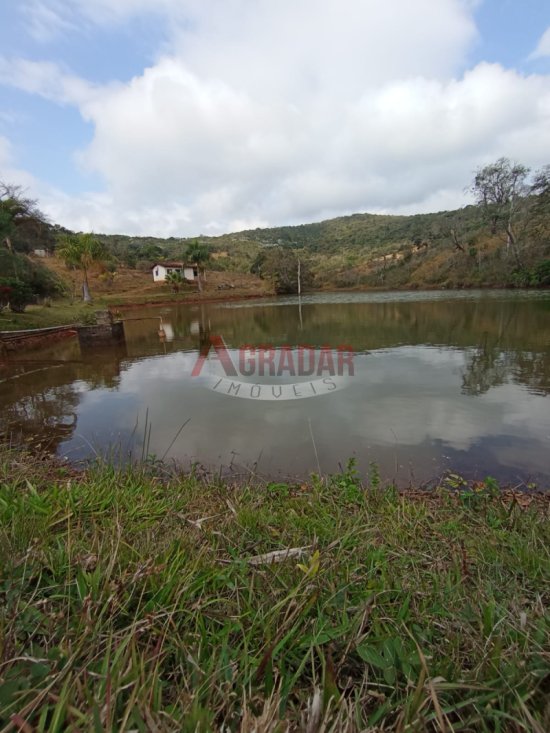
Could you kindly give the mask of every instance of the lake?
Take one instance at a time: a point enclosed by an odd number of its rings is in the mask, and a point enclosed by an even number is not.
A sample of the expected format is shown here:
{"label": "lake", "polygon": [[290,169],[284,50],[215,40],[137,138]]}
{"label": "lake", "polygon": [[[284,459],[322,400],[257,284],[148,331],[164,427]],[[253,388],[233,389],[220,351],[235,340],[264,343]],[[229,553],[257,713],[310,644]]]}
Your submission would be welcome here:
{"label": "lake", "polygon": [[550,485],[550,292],[463,291],[449,292],[319,294],[261,300],[140,308],[125,311],[125,345],[81,350],[75,338],[44,349],[18,354],[0,365],[0,428],[4,434],[41,445],[74,462],[107,453],[120,460],[150,456],[194,464],[237,477],[302,478],[313,472],[336,472],[352,457],[363,474],[375,463],[383,477],[402,486],[432,483],[449,470],[474,480],[490,476],[513,485],[534,483],[547,489]]}

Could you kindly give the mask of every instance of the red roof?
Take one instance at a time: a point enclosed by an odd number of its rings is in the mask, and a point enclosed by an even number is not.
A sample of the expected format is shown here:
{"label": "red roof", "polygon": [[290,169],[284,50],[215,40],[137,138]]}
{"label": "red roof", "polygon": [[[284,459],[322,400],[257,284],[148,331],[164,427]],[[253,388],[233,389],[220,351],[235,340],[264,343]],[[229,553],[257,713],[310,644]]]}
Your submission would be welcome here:
{"label": "red roof", "polygon": [[162,266],[166,268],[178,268],[191,267],[189,268],[197,267],[196,263],[189,263],[170,261],[169,262],[165,261],[166,262],[158,262],[153,264],[150,269],[153,269],[158,266]]}

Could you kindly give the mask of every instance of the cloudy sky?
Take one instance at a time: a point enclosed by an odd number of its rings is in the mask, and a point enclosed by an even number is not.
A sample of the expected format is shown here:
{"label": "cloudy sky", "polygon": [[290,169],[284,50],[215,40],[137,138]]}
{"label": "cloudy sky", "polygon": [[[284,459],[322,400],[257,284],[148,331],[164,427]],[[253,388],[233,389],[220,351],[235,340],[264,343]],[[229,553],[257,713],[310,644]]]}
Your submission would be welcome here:
{"label": "cloudy sky", "polygon": [[74,229],[165,236],[212,234],[259,226],[307,222],[358,211],[410,213],[452,208],[468,201],[464,189],[478,166],[504,155],[536,168],[550,162],[550,2],[544,0],[151,0],[0,0],[0,180],[23,184],[52,220]]}

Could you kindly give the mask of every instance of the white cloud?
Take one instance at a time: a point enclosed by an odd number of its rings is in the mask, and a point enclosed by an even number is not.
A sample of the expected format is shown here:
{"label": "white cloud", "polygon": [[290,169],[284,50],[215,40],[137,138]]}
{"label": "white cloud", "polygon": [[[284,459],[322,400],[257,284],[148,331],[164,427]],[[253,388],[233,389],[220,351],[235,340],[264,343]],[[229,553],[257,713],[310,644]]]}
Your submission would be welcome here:
{"label": "white cloud", "polygon": [[37,62],[19,58],[10,59],[0,56],[0,84],[15,87],[32,94],[36,94],[55,102],[62,104],[73,104],[77,106],[92,99],[96,88],[89,82],[67,72],[54,63],[50,62]]}
{"label": "white cloud", "polygon": [[543,34],[538,42],[537,46],[533,52],[530,56],[531,59],[536,59],[550,56],[550,25]]}
{"label": "white cloud", "polygon": [[121,206],[111,193],[94,193],[78,196],[72,196],[58,190],[41,185],[37,189],[41,207],[53,222],[67,223],[74,231],[94,231],[98,233],[110,232],[117,233],[153,233],[157,236],[164,237],[174,236],[174,222],[178,223],[178,232],[191,220],[187,208],[168,201],[163,205],[153,205],[140,207],[130,206]]}
{"label": "white cloud", "polygon": [[20,60],[0,63],[0,80],[65,104],[75,105],[95,130],[91,144],[78,154],[79,163],[105,179],[105,193],[77,198],[53,192],[46,197],[49,213],[66,225],[103,230],[174,235],[233,230],[249,225],[289,223],[366,210],[404,213],[452,207],[464,203],[464,189],[478,165],[505,154],[535,167],[549,161],[541,157],[550,147],[550,76],[526,76],[485,62],[463,74],[464,59],[477,34],[472,12],[474,3],[463,0],[394,0],[383,4],[374,0],[189,0],[122,0],[116,3],[105,0],[34,0],[70,23],[77,17],[100,24],[115,24],[140,13],[161,13],[168,23],[171,49],[133,79],[100,86],[88,83],[53,65]]}
{"label": "white cloud", "polygon": [[39,187],[39,183],[32,175],[16,166],[14,150],[11,142],[7,137],[0,135],[0,181],[4,183],[8,183],[23,187],[24,189],[34,193]]}
{"label": "white cloud", "polygon": [[20,0],[19,10],[23,17],[27,31],[37,41],[45,43],[54,41],[61,36],[68,33],[74,34],[94,26],[107,27],[123,23],[134,15],[145,13],[153,13],[157,15],[170,15],[177,11],[178,4],[176,0],[109,0]]}
{"label": "white cloud", "polygon": [[20,11],[23,13],[27,29],[33,38],[39,41],[44,42],[50,41],[65,32],[75,32],[76,26],[68,19],[65,5],[65,14],[63,11],[63,7],[59,0],[26,0],[20,6]]}

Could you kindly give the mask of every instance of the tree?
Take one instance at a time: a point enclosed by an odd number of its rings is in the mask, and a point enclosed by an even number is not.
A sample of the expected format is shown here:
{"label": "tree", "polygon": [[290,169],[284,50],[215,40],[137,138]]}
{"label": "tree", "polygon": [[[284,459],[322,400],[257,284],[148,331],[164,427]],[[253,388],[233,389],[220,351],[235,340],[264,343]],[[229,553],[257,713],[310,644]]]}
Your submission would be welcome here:
{"label": "tree", "polygon": [[0,311],[4,309],[9,303],[10,310],[15,313],[23,313],[27,305],[31,303],[35,300],[35,295],[29,284],[18,279],[10,279],[2,278],[0,281]]}
{"label": "tree", "polygon": [[535,268],[532,277],[531,284],[536,286],[545,287],[550,286],[550,260],[547,259],[540,262]]}
{"label": "tree", "polygon": [[158,245],[150,243],[148,243],[141,246],[137,245],[131,245],[130,251],[136,254],[139,259],[154,262],[162,259],[166,257],[166,253],[165,249]]}
{"label": "tree", "polygon": [[210,259],[211,255],[208,247],[196,240],[194,240],[187,245],[185,252],[185,258],[190,262],[196,263],[198,270],[198,282],[199,290],[202,291],[202,286],[201,277],[203,277],[206,282],[206,276],[205,272],[206,266]]}
{"label": "tree", "polygon": [[272,279],[276,294],[298,294],[302,288],[312,284],[312,274],[307,264],[292,248],[283,246],[264,248],[256,258],[251,268],[251,272],[263,279]]}
{"label": "tree", "polygon": [[531,187],[531,193],[536,197],[535,202],[535,208],[537,213],[548,214],[550,213],[550,165],[546,165],[534,174],[534,176]]}
{"label": "tree", "polygon": [[74,267],[81,270],[83,274],[82,291],[82,298],[84,302],[91,302],[92,298],[90,293],[88,277],[88,270],[94,262],[101,262],[107,255],[104,245],[100,242],[90,233],[78,233],[61,235],[57,251],[59,255],[65,262],[68,267]]}
{"label": "tree", "polygon": [[481,206],[485,216],[491,223],[492,232],[496,234],[499,230],[503,231],[506,237],[506,252],[512,251],[518,265],[521,265],[518,247],[518,240],[516,225],[519,218],[529,190],[526,181],[529,172],[528,168],[520,164],[512,163],[508,158],[501,158],[494,163],[479,169],[476,174],[471,189],[476,198],[476,202]]}
{"label": "tree", "polygon": [[174,293],[178,293],[182,285],[185,281],[181,272],[179,271],[170,271],[166,276],[166,282],[169,283]]}
{"label": "tree", "polygon": [[21,187],[0,182],[0,273],[3,279],[9,278],[15,282],[10,287],[10,307],[15,312],[23,312],[25,306],[37,296],[53,295],[62,291],[62,284],[52,271],[27,257],[25,253],[36,247],[43,249],[52,249],[53,236],[51,227],[46,218],[39,209],[35,201],[25,197]]}
{"label": "tree", "polygon": [[35,200],[25,197],[22,187],[0,182],[0,242],[11,252],[15,251],[28,252],[35,248],[42,248],[50,251],[55,244],[51,226],[45,216],[39,209]]}

